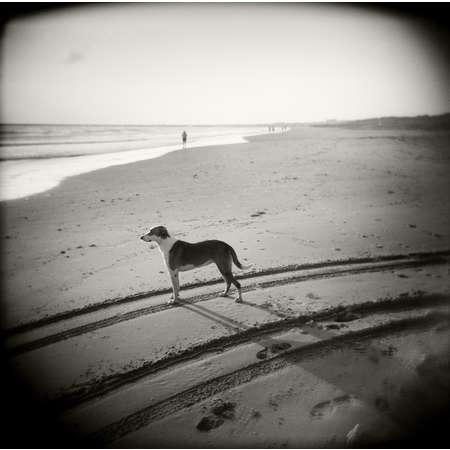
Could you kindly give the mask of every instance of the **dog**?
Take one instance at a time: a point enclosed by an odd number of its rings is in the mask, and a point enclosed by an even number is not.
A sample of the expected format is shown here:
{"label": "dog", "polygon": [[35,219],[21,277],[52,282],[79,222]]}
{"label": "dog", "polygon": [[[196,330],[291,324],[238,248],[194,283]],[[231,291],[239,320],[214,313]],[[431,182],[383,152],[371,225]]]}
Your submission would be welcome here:
{"label": "dog", "polygon": [[237,288],[238,296],[235,301],[242,302],[242,298],[241,285],[232,274],[232,262],[241,270],[247,269],[252,266],[245,266],[240,263],[233,248],[225,242],[217,240],[208,240],[195,243],[190,243],[171,237],[167,229],[163,226],[158,226],[152,228],[147,234],[143,235],[140,239],[146,242],[157,242],[168,270],[172,285],[173,291],[173,295],[169,303],[173,303],[179,301],[179,272],[186,271],[199,267],[215,263],[217,266],[226,284],[225,291],[220,295],[227,298],[231,283]]}

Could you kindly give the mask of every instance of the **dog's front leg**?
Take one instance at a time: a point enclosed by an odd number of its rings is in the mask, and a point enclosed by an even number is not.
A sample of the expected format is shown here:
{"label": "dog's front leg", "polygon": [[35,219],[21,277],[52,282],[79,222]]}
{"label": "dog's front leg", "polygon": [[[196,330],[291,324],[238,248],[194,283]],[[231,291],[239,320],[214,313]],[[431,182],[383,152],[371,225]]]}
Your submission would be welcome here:
{"label": "dog's front leg", "polygon": [[175,273],[176,284],[177,288],[177,292],[179,293],[180,289],[179,278],[179,274],[178,269]]}
{"label": "dog's front leg", "polygon": [[177,295],[176,296],[177,301],[179,298],[180,285],[179,282],[179,273],[177,269],[175,272],[174,270],[174,280],[176,288]]}
{"label": "dog's front leg", "polygon": [[179,287],[178,272],[170,270],[169,270],[172,286],[173,291],[173,295],[169,303],[173,303],[179,300]]}

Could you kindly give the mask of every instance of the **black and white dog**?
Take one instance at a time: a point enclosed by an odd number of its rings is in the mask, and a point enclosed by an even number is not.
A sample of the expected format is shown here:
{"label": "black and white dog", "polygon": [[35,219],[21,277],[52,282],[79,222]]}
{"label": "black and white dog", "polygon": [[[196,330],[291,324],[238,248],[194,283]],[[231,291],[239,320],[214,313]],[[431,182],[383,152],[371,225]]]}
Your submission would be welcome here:
{"label": "black and white dog", "polygon": [[217,240],[208,240],[195,243],[190,243],[176,239],[170,236],[167,229],[163,226],[158,226],[151,229],[148,233],[140,238],[146,242],[156,242],[162,254],[171,279],[173,290],[173,299],[169,303],[176,302],[179,298],[179,272],[189,270],[213,263],[216,264],[226,284],[226,289],[221,296],[227,296],[232,282],[238,290],[238,297],[235,302],[242,302],[241,285],[232,274],[232,262],[240,269],[246,269],[251,266],[244,266],[240,263],[234,250],[231,246],[224,242]]}

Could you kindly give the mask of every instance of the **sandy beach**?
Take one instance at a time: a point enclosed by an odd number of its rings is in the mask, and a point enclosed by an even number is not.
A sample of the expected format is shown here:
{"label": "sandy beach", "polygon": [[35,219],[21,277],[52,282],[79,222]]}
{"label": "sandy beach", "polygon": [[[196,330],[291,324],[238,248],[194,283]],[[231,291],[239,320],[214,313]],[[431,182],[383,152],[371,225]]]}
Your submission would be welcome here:
{"label": "sandy beach", "polygon": [[[13,448],[450,448],[450,152],[448,17],[439,5],[288,3],[9,3],[2,10],[0,162],[0,244],[1,248],[0,369],[3,444]],[[229,274],[227,255],[232,255],[234,278]],[[161,237],[162,248],[150,240]]]}
{"label": "sandy beach", "polygon": [[[357,130],[303,126],[282,133],[249,137],[248,143],[181,150],[150,160],[108,168],[69,178],[52,190],[23,199],[2,202],[3,299],[2,320],[12,366],[41,402],[57,406],[57,421],[75,437],[114,447],[174,447],[181,441],[188,447],[327,447],[377,445],[408,441],[407,429],[448,405],[438,401],[448,390],[448,326],[450,223],[448,132],[380,129]],[[159,251],[138,238],[155,225],[165,225],[174,237],[192,242],[216,238],[231,244],[244,264],[252,263],[251,269],[236,272],[243,286],[244,304],[218,296],[223,284],[215,267],[211,266],[180,274],[182,305],[167,306],[171,285]],[[429,400],[420,412],[412,405],[411,398],[419,392]]]}

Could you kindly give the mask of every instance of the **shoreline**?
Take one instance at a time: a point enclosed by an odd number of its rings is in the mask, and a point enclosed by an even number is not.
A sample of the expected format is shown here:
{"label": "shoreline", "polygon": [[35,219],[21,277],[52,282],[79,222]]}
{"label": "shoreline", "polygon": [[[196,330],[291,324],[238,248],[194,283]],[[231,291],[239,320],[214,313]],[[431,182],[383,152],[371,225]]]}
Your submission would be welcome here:
{"label": "shoreline", "polygon": [[0,202],[25,198],[45,192],[55,188],[68,178],[110,167],[132,163],[156,158],[175,151],[194,149],[204,147],[230,145],[249,142],[245,138],[265,134],[265,130],[252,134],[240,135],[236,134],[199,137],[184,149],[181,144],[175,144],[146,148],[133,149],[86,155],[72,155],[53,157],[42,157],[9,159],[0,161]]}

